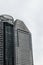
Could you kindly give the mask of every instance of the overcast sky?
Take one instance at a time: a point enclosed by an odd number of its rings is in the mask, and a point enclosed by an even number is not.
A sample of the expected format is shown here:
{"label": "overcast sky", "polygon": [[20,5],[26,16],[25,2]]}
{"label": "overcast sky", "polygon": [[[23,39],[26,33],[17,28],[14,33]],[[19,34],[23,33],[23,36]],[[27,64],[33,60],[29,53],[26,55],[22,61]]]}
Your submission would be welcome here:
{"label": "overcast sky", "polygon": [[3,14],[8,14],[14,17],[14,19],[19,19],[24,21],[24,22],[27,26],[31,32],[32,34],[32,39],[33,53],[34,65],[43,65],[43,0],[0,0],[0,15]]}

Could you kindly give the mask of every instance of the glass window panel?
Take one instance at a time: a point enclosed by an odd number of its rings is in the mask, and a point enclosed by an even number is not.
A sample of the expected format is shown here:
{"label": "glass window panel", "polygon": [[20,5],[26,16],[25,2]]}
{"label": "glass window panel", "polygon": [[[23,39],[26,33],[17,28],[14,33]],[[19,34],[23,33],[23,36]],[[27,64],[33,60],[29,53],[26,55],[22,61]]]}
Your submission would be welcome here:
{"label": "glass window panel", "polygon": [[12,59],[13,53],[12,55],[13,49],[13,41],[14,43],[13,36],[14,36],[13,33],[13,26],[9,24],[6,24],[5,27],[5,52],[6,56],[5,54],[6,64],[9,65],[7,64],[12,65]]}

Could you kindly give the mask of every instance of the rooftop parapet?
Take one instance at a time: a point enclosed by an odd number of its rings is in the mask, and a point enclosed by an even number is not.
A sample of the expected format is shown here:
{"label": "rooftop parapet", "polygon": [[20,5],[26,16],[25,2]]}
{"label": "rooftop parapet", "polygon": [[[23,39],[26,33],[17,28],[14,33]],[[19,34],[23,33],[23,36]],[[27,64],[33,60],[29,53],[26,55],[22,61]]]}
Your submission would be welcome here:
{"label": "rooftop parapet", "polygon": [[5,22],[9,22],[7,23],[13,24],[14,20],[12,16],[8,15],[4,14],[6,15],[0,15],[0,21]]}

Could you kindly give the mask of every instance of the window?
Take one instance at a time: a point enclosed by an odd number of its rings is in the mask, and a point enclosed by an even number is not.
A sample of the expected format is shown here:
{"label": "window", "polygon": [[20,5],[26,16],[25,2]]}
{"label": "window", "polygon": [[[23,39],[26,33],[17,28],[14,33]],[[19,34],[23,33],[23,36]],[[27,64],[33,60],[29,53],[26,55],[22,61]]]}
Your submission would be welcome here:
{"label": "window", "polygon": [[14,50],[13,52],[14,49],[13,48],[14,44],[13,35],[14,37],[13,32],[13,26],[7,23],[5,23],[5,56],[6,64],[9,65],[7,64],[12,65],[12,59],[11,61],[13,54]]}

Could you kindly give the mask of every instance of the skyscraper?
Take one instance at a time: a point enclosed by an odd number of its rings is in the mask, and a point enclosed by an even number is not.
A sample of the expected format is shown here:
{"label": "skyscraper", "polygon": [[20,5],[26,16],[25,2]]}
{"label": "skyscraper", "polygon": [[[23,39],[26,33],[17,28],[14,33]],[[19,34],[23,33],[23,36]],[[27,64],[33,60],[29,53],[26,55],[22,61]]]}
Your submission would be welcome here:
{"label": "skyscraper", "polygon": [[0,18],[0,65],[33,65],[33,57],[32,50],[32,46],[31,33],[30,32],[26,26],[22,21],[17,19],[17,20],[14,21],[13,17],[8,15],[1,15]]}
{"label": "skyscraper", "polygon": [[27,27],[26,26],[22,21],[17,19],[17,21],[16,19],[14,23],[14,27],[15,39],[14,37],[15,41],[15,47],[16,59],[16,65],[33,65],[33,60],[32,49],[32,45],[31,34]]}
{"label": "skyscraper", "polygon": [[14,57],[14,39],[13,26],[13,22],[12,24],[13,18],[11,16],[5,15],[1,15],[0,18],[0,65],[14,65],[14,61],[13,63],[14,59],[13,60]]}

